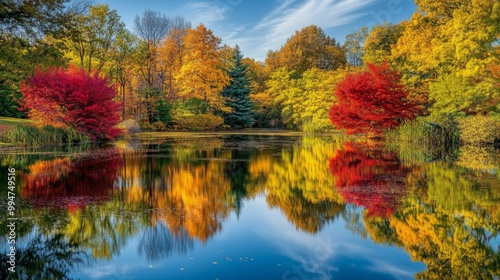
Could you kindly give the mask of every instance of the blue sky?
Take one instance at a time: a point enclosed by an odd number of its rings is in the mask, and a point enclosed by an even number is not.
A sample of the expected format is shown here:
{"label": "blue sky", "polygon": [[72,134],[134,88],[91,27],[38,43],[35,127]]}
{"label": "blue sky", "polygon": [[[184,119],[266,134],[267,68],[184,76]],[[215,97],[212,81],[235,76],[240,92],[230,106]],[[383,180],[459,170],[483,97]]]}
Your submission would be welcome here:
{"label": "blue sky", "polygon": [[201,22],[214,31],[215,35],[222,38],[224,44],[233,46],[238,43],[244,55],[259,60],[263,61],[268,50],[275,50],[280,48],[295,31],[312,24],[319,26],[330,36],[342,43],[346,35],[356,29],[365,26],[372,26],[377,23],[390,22],[396,23],[410,18],[416,7],[413,0],[269,0],[265,1],[255,0],[215,0],[193,1],[164,0],[160,1],[148,0],[96,0],[95,3],[104,3],[109,5],[111,9],[117,10],[129,29],[133,31],[135,17],[147,9],[158,11],[169,16],[179,15],[191,21],[194,27]]}

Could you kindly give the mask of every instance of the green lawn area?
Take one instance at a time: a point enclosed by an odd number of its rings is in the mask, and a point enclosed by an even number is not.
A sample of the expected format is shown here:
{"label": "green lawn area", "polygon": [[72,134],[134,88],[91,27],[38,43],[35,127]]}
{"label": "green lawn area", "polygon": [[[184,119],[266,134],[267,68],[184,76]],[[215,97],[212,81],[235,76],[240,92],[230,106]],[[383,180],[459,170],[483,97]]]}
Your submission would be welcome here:
{"label": "green lawn area", "polygon": [[31,120],[25,119],[12,118],[6,117],[0,117],[0,125],[18,125],[16,124],[25,125],[31,124],[35,123]]}

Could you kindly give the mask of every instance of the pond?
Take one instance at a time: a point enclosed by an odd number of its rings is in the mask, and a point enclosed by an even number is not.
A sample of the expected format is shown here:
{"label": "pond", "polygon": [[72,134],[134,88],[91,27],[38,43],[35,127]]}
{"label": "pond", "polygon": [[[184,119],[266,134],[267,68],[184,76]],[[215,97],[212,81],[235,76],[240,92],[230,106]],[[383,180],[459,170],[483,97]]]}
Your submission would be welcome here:
{"label": "pond", "polygon": [[[11,279],[414,279],[483,279],[498,278],[500,274],[500,163],[497,150],[469,147],[445,153],[390,148],[382,144],[334,136],[213,135],[203,133],[195,137],[181,135],[173,138],[124,140],[105,147],[67,147],[44,150],[3,151],[0,156],[0,208],[8,209],[8,168],[16,168],[15,209],[15,273],[8,273]],[[7,272],[11,244],[7,242],[13,230],[8,228],[8,213],[2,210],[1,243],[2,279]]]}

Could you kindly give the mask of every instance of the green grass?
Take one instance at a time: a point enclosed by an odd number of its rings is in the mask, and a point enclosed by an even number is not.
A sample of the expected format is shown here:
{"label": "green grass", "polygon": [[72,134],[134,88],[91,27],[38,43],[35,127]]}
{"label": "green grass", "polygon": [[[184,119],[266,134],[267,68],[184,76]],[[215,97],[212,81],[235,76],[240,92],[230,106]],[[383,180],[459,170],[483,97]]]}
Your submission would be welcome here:
{"label": "green grass", "polygon": [[89,137],[70,128],[57,128],[50,126],[38,127],[34,126],[35,122],[31,120],[5,117],[0,117],[0,148],[14,146],[26,146],[30,147],[39,146],[44,146],[54,144],[65,144],[90,142]]}
{"label": "green grass", "polygon": [[0,117],[0,124],[9,125],[13,126],[16,125],[27,125],[34,124],[34,122],[32,120],[26,119],[13,118],[5,117]]}
{"label": "green grass", "polygon": [[81,133],[76,132],[74,129],[66,128],[57,128],[50,126],[38,127],[27,125],[20,125],[19,124],[8,129],[0,136],[0,140],[3,142],[24,146],[42,146],[54,144],[61,144],[82,143],[90,141],[89,137]]}
{"label": "green grass", "polygon": [[386,133],[385,142],[386,148],[390,151],[398,152],[401,160],[406,163],[419,163],[432,161],[441,158],[448,158],[455,157],[456,147],[458,147],[458,130],[452,126],[448,125],[438,124],[419,119],[417,120],[406,122],[397,128]]}

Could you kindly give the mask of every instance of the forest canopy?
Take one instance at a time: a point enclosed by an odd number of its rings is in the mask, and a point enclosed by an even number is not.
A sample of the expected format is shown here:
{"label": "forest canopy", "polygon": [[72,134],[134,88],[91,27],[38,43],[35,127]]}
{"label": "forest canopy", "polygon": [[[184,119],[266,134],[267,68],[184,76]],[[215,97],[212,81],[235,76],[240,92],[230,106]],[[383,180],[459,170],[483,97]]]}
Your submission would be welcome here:
{"label": "forest canopy", "polygon": [[[246,57],[237,46],[227,46],[213,31],[203,24],[194,26],[182,16],[167,15],[155,10],[145,10],[135,18],[133,30],[127,29],[118,12],[107,5],[83,1],[54,0],[24,1],[7,0],[0,3],[0,115],[10,117],[30,117],[30,113],[20,89],[22,82],[34,74],[36,69],[67,68],[74,67],[90,73],[98,73],[114,91],[114,99],[122,104],[117,113],[122,121],[134,121],[144,130],[159,131],[169,129],[194,130],[264,127],[285,128],[312,132],[339,129],[358,129],[339,124],[349,122],[356,123],[348,113],[341,110],[332,125],[328,114],[332,107],[339,109],[345,99],[339,94],[349,81],[359,87],[352,78],[382,66],[398,77],[397,91],[390,85],[372,81],[379,87],[384,87],[388,94],[403,91],[405,96],[394,95],[391,100],[399,104],[389,110],[382,105],[390,99],[374,100],[372,110],[432,120],[436,123],[479,115],[497,119],[500,111],[500,2],[487,0],[415,1],[418,10],[407,20],[397,23],[384,23],[360,28],[347,35],[342,43],[326,34],[320,26],[311,25],[298,30],[276,50],[269,50],[263,62]],[[395,127],[393,119],[367,123],[374,130]],[[363,91],[358,99],[372,100],[375,91]],[[415,104],[409,114],[407,104]]]}

